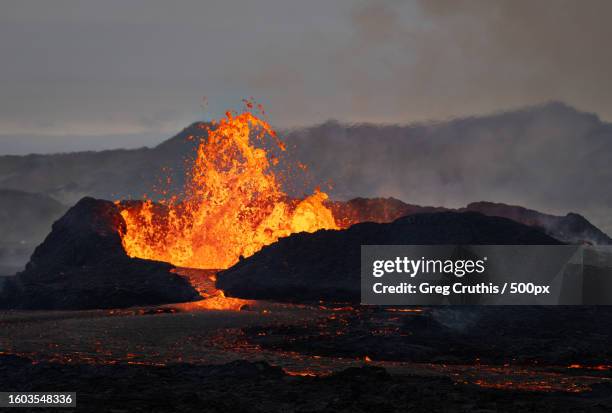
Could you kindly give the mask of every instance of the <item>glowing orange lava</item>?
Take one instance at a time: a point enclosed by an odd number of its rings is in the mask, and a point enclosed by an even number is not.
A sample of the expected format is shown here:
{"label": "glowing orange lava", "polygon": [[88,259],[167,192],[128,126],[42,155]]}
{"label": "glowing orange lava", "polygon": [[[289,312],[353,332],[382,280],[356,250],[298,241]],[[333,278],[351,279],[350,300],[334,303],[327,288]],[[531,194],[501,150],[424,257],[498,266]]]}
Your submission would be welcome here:
{"label": "glowing orange lava", "polygon": [[226,113],[226,117],[207,129],[207,137],[200,140],[193,166],[188,172],[183,194],[155,203],[148,200],[141,203],[118,203],[126,225],[126,232],[121,234],[124,248],[129,256],[169,262],[180,267],[219,269],[226,268],[236,263],[240,257],[247,257],[281,238],[297,232],[313,232],[320,229],[337,229],[332,212],[323,203],[328,196],[318,190],[303,200],[291,200],[281,188],[279,179],[271,167],[279,162],[272,154],[272,149],[285,152],[285,147],[268,123],[247,111],[240,114]]}

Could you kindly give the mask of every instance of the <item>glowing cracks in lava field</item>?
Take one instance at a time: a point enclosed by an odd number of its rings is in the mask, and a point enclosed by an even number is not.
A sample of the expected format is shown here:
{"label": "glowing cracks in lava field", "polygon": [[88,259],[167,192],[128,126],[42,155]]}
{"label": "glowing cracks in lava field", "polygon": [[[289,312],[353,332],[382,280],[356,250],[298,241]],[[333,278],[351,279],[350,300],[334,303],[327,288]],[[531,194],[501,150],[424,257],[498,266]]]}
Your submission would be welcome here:
{"label": "glowing cracks in lava field", "polygon": [[241,256],[247,257],[282,237],[298,232],[313,232],[320,229],[337,229],[331,210],[322,203],[328,198],[326,194],[317,190],[305,199],[291,200],[281,188],[279,178],[272,168],[278,161],[272,150],[283,152],[285,147],[268,123],[249,112],[234,114],[228,112],[225,117],[207,129],[207,137],[201,139],[192,168],[188,172],[183,194],[155,203],[148,201],[140,203],[118,203],[126,225],[126,231],[121,234],[124,247],[129,256],[169,262],[180,267],[225,269],[237,262]]}

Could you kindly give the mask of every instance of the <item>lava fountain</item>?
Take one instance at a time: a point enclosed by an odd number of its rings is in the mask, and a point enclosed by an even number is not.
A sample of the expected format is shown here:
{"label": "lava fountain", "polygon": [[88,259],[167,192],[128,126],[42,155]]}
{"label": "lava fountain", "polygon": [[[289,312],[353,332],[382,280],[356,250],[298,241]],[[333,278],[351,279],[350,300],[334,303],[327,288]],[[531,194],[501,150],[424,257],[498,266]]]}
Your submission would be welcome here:
{"label": "lava fountain", "polygon": [[317,189],[313,194],[303,199],[291,199],[281,188],[282,172],[275,172],[273,167],[279,163],[276,153],[286,152],[286,147],[269,124],[249,111],[254,106],[247,101],[247,110],[239,114],[227,112],[225,117],[206,128],[206,136],[200,139],[193,165],[187,170],[185,184],[180,196],[167,197],[157,202],[146,200],[140,203],[118,202],[127,229],[121,234],[124,248],[129,256],[169,262],[180,267],[215,269],[229,268],[242,257],[247,257],[281,238],[297,232],[313,232],[320,229],[337,229],[332,212],[324,203],[328,196]]}

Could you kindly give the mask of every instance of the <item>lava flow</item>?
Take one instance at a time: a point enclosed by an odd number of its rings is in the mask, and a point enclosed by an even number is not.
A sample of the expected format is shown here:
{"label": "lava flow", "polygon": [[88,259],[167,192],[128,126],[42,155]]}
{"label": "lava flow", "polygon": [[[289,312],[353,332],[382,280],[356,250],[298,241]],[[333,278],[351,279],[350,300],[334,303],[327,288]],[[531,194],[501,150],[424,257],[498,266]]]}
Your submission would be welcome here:
{"label": "lava flow", "polygon": [[[328,196],[318,190],[304,199],[292,201],[281,188],[280,179],[272,168],[279,162],[272,150],[283,152],[285,147],[269,124],[248,111],[238,114],[226,113],[226,117],[207,128],[207,137],[200,140],[193,166],[187,173],[185,187],[181,196],[174,196],[155,203],[149,200],[139,203],[118,203],[127,229],[121,234],[124,248],[129,256],[169,262],[177,266],[194,268],[217,269],[227,268],[243,257],[248,257],[267,245],[293,233],[337,228],[332,212],[323,203]],[[247,101],[247,109],[253,105]]]}

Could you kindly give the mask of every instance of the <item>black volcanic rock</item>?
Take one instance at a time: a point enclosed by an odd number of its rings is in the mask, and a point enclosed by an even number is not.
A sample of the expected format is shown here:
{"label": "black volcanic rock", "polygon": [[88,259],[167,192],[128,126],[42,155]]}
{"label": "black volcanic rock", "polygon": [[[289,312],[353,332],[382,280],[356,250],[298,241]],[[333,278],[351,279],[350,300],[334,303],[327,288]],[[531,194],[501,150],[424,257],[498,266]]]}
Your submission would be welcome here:
{"label": "black volcanic rock", "polygon": [[309,302],[321,300],[360,302],[360,245],[443,245],[447,244],[484,245],[558,245],[562,243],[537,229],[501,217],[490,217],[477,213],[440,212],[411,215],[386,224],[370,223],[357,224],[345,230],[323,230],[312,233],[300,233],[292,235],[264,248],[259,252],[217,275],[217,287],[224,290],[227,295],[245,298],[300,302]]}
{"label": "black volcanic rock", "polygon": [[116,206],[111,202],[86,197],[81,200],[53,225],[52,230],[43,243],[36,248],[25,270],[7,282],[0,298],[0,306],[7,308],[38,309],[76,309],[113,308],[190,301],[200,298],[198,294],[185,278],[172,272],[173,267],[166,263],[127,257],[122,245],[119,231],[125,229],[125,223]]}
{"label": "black volcanic rock", "polygon": [[[609,384],[593,385],[593,391],[580,394],[561,392],[539,392],[489,388],[458,382],[439,375],[413,373],[391,374],[381,367],[364,365],[320,377],[292,376],[283,372],[281,368],[262,362],[238,361],[220,365],[198,365],[182,363],[164,366],[116,364],[100,365],[66,364],[39,362],[15,356],[0,355],[0,387],[6,391],[77,391],[78,410],[89,413],[102,412],[179,412],[183,413],[202,412],[212,413],[315,412],[353,413],[360,412],[396,413],[401,412],[500,412],[504,413],[527,412],[608,412],[612,406]],[[27,411],[55,411],[51,409],[32,409]]]}

